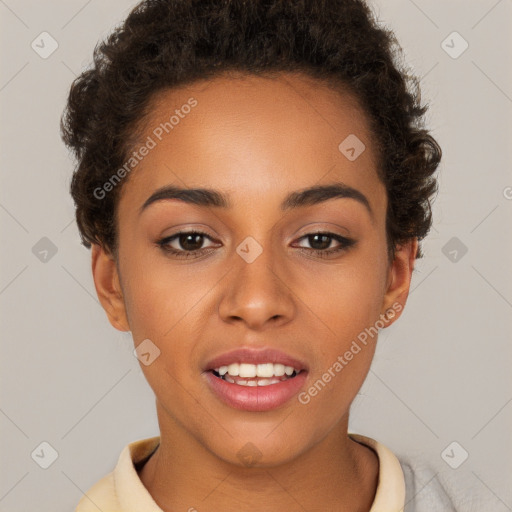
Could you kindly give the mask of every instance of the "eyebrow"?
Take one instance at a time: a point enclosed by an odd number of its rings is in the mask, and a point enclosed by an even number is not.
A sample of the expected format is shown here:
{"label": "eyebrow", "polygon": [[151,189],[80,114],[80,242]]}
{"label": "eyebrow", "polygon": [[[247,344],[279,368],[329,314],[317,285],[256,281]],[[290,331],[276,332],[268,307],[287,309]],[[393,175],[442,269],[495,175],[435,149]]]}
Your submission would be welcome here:
{"label": "eyebrow", "polygon": [[[352,199],[357,201],[365,207],[374,221],[374,214],[367,198],[363,193],[358,190],[343,183],[339,182],[326,185],[316,186],[292,192],[284,199],[280,206],[282,211],[319,204],[331,199],[346,198]],[[190,189],[173,185],[169,185],[158,189],[148,198],[140,208],[139,215],[148,207],[152,204],[159,201],[173,199],[177,199],[183,202],[203,207],[231,208],[231,203],[228,195],[218,190],[203,188]]]}

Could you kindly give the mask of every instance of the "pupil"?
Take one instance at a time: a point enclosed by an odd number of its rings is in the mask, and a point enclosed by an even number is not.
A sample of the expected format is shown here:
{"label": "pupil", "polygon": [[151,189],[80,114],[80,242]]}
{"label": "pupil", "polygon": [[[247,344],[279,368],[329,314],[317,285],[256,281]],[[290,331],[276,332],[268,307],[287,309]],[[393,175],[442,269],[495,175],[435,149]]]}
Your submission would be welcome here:
{"label": "pupil", "polygon": [[[323,234],[313,234],[315,235],[310,235],[309,240],[310,245],[315,249],[326,249],[329,247],[330,243],[330,236]],[[318,245],[318,242],[313,242],[312,241],[312,240],[317,238],[323,238],[324,242],[320,243],[321,247],[315,247],[315,243]],[[327,239],[327,242],[324,241]]]}
{"label": "pupil", "polygon": [[[185,235],[180,235],[180,244],[182,247],[184,249],[192,251],[200,249],[202,244],[202,239],[203,235],[199,234],[183,234]],[[198,244],[196,240],[196,244],[195,242],[189,243],[189,240],[192,239],[197,238],[198,236],[200,240]]]}

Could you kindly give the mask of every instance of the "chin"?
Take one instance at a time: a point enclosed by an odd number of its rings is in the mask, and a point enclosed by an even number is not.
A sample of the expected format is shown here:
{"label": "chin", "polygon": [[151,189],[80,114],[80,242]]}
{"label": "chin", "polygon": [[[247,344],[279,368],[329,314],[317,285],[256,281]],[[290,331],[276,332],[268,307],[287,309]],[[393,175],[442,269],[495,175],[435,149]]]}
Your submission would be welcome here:
{"label": "chin", "polygon": [[247,423],[238,430],[227,427],[228,432],[237,432],[233,437],[226,435],[209,440],[204,439],[203,443],[215,456],[228,464],[240,467],[267,469],[284,465],[294,460],[315,444],[312,439],[308,440],[304,439],[304,430],[302,426],[301,438],[291,437],[286,430],[279,432],[280,427],[274,423],[268,428],[261,429],[261,425],[252,425],[248,427]]}

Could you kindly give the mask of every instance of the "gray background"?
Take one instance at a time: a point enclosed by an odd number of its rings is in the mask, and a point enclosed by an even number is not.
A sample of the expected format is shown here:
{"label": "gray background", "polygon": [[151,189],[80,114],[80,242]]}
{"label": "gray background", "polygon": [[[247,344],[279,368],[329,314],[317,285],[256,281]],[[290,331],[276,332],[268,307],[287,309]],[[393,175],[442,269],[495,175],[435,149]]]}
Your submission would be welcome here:
{"label": "gray background", "polygon": [[[511,367],[512,275],[510,271],[512,200],[511,150],[512,74],[512,1],[380,0],[374,4],[382,22],[394,29],[414,72],[422,77],[423,97],[432,104],[427,122],[445,152],[440,172],[440,191],[434,205],[435,225],[424,245],[425,258],[418,261],[407,306],[399,322],[382,331],[372,369],[352,408],[351,430],[378,439],[398,454],[416,454],[430,462],[436,471],[478,490],[493,512],[512,510],[511,477],[512,376]],[[80,244],[68,188],[73,164],[59,138],[59,120],[72,79],[89,64],[95,43],[125,16],[135,2],[88,0],[44,1],[0,0],[0,51],[1,165],[0,218],[2,249],[0,284],[1,358],[0,436],[1,454],[0,511],[72,511],[85,491],[113,468],[125,444],[158,434],[153,395],[134,356],[131,335],[112,329],[96,297],[90,269],[90,252]],[[40,34],[46,31],[58,42],[58,49],[46,59],[31,48],[32,41],[43,47]],[[457,36],[446,39],[455,30],[470,44],[467,51],[455,58],[463,43]],[[59,456],[46,470],[39,466],[51,463],[52,449],[42,442],[49,443]],[[463,460],[464,449],[470,457],[456,469],[449,467]],[[51,49],[51,41],[45,36],[44,51]]]}

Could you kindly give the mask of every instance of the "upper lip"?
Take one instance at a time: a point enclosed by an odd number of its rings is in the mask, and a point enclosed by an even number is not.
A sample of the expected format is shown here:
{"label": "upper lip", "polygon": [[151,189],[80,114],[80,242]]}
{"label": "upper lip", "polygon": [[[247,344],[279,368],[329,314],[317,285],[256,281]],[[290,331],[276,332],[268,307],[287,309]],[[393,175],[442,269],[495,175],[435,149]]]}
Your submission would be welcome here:
{"label": "upper lip", "polygon": [[267,363],[282,364],[286,366],[290,366],[297,370],[307,370],[307,365],[298,359],[276,349],[268,348],[259,349],[242,347],[219,355],[208,361],[204,371],[209,371],[222,366],[227,366],[232,363],[241,363],[260,364]]}

